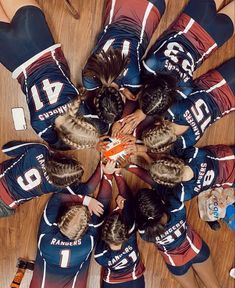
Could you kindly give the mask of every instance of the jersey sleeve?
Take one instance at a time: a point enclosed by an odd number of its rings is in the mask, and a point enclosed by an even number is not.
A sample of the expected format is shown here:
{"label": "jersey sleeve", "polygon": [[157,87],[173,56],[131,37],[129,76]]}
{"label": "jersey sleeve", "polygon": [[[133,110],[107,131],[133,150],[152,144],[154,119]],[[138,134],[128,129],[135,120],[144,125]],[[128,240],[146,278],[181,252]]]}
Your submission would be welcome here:
{"label": "jersey sleeve", "polygon": [[151,177],[149,172],[145,169],[135,164],[130,164],[126,169],[130,172],[134,174],[148,184],[152,187],[154,188],[157,185]]}
{"label": "jersey sleeve", "polygon": [[124,207],[122,210],[122,215],[124,223],[130,228],[130,233],[133,232],[134,224],[135,224],[134,217],[133,199],[132,194],[129,187],[126,182],[123,176],[120,174],[115,173],[114,175],[117,185],[119,193],[122,197],[126,199],[124,202]]}
{"label": "jersey sleeve", "polygon": [[90,230],[90,234],[91,234],[94,236],[96,236],[98,232],[97,229],[102,225],[104,217],[107,215],[108,210],[110,201],[111,201],[112,195],[112,181],[113,175],[109,174],[104,174],[101,181],[98,194],[96,198],[99,201],[103,204],[104,213],[102,216],[98,216],[94,214],[92,215],[91,220],[89,226]]}
{"label": "jersey sleeve", "polygon": [[101,180],[102,175],[101,162],[99,162],[96,168],[96,169],[91,176],[85,183],[81,183],[78,185],[71,185],[67,187],[67,190],[72,194],[77,194],[86,195],[93,194],[93,193],[100,182]]}
{"label": "jersey sleeve", "polygon": [[100,88],[101,85],[99,81],[92,77],[85,76],[85,75],[84,71],[85,71],[86,67],[85,68],[83,71],[82,81],[83,85],[86,89],[86,90],[90,91],[95,90],[99,88]]}
{"label": "jersey sleeve", "polygon": [[108,262],[111,259],[108,256],[108,252],[109,252],[107,247],[106,246],[105,242],[101,239],[99,239],[95,249],[94,257],[97,263],[104,267],[107,266]]}
{"label": "jersey sleeve", "polygon": [[125,104],[123,112],[122,117],[123,118],[129,115],[130,114],[134,113],[135,111],[138,107],[138,102],[136,101],[132,101],[128,99],[127,99]]}
{"label": "jersey sleeve", "polygon": [[134,137],[135,135],[136,139],[140,139],[142,138],[142,134],[144,130],[145,131],[149,127],[151,127],[156,120],[157,119],[153,116],[146,116],[146,117],[137,127],[134,132]]}
{"label": "jersey sleeve", "polygon": [[45,149],[45,151],[49,151],[47,146],[43,144],[34,143],[28,142],[15,141],[11,141],[3,145],[2,150],[5,154],[11,157],[15,157],[24,153],[28,151],[29,149],[34,148],[41,149]]}
{"label": "jersey sleeve", "polygon": [[44,226],[49,227],[49,228],[54,225],[58,225],[56,223],[58,219],[58,215],[59,215],[62,208],[65,208],[74,205],[84,204],[84,196],[80,195],[73,195],[62,193],[56,193],[58,194],[53,194],[51,198],[49,200],[44,210],[42,218],[43,218]]}

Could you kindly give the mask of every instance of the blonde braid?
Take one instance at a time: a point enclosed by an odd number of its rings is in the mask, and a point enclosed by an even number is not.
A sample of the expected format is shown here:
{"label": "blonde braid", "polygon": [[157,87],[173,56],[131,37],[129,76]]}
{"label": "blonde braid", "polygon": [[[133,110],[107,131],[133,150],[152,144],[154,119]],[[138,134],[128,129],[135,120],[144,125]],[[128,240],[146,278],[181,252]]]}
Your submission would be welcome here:
{"label": "blonde braid", "polygon": [[82,176],[84,171],[81,163],[78,161],[74,159],[62,157],[59,155],[53,155],[55,156],[51,157],[46,161],[45,166],[46,171],[49,178],[52,183],[57,186],[61,187],[65,187],[70,185],[76,182],[79,182]]}
{"label": "blonde braid", "polygon": [[185,165],[183,161],[180,159],[169,155],[164,154],[152,164],[150,168],[150,173],[153,179],[156,183],[172,187],[176,186],[178,183],[182,182],[183,169]]}
{"label": "blonde braid", "polygon": [[86,207],[82,205],[75,205],[77,206],[72,206],[68,208],[68,209],[65,213],[61,218],[61,219],[57,224],[60,229],[60,232],[70,239],[71,240],[77,240],[81,238],[87,230],[89,221],[90,219],[90,215]]}
{"label": "blonde braid", "polygon": [[85,118],[81,114],[80,116],[78,111],[82,100],[80,96],[74,100],[71,104],[67,112],[63,115],[62,124],[56,125],[56,128],[59,136],[65,144],[67,144],[78,149],[90,148],[95,146],[99,140],[99,134],[97,128]]}
{"label": "blonde braid", "polygon": [[168,151],[176,140],[178,138],[177,137],[171,124],[171,122],[164,120],[162,120],[162,121],[158,123],[152,128],[151,128],[143,133],[142,138],[145,145],[149,148],[150,148],[150,152],[156,153],[160,153]]}

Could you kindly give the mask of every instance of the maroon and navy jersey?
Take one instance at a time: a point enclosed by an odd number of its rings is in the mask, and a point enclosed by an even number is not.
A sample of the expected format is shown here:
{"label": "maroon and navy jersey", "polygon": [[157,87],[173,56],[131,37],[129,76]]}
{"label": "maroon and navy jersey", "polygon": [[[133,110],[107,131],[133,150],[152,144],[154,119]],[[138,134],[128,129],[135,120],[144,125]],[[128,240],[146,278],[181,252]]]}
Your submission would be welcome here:
{"label": "maroon and navy jersey", "polygon": [[191,88],[193,73],[203,62],[217,47],[217,45],[213,38],[207,33],[205,29],[191,17],[183,12],[180,17],[171,26],[157,41],[151,49],[143,63],[144,68],[145,66],[145,72],[155,75],[159,73],[168,75],[170,74],[175,76],[177,80],[177,84],[179,88],[179,94],[185,98],[191,92]]}
{"label": "maroon and navy jersey", "polygon": [[134,280],[142,276],[144,271],[144,266],[140,258],[137,242],[136,231],[130,235],[128,240],[124,242],[121,249],[116,251],[110,249],[104,241],[99,241],[96,248],[95,253],[95,259],[98,263],[104,267],[103,276],[103,281],[114,284],[120,283],[127,282]]}
{"label": "maroon and navy jersey", "polygon": [[[93,214],[89,223],[88,228],[83,236],[79,239],[75,241],[69,239],[61,233],[57,225],[57,220],[60,213],[60,210],[67,206],[79,204],[81,203],[72,195],[62,194],[54,194],[49,201],[45,209],[41,220],[38,237],[38,248],[33,277],[30,286],[32,288],[37,288],[41,287],[48,288],[85,288],[86,284],[89,265],[91,254],[96,242],[100,228],[103,222],[103,216],[99,217]],[[104,210],[107,211],[112,195],[111,175],[104,175],[101,184],[97,198],[104,206]]]}
{"label": "maroon and navy jersey", "polygon": [[136,233],[134,217],[133,204],[133,200],[131,192],[124,179],[122,175],[115,174],[115,178],[119,192],[119,194],[125,198],[124,207],[122,210],[117,207],[115,210],[122,213],[123,221],[129,228],[129,234],[130,236],[128,240],[124,242],[120,250],[113,251],[104,241],[100,239],[96,247],[95,254],[95,259],[103,268],[103,280],[106,282],[115,284],[119,283],[128,282],[136,279],[142,276],[145,269],[143,264],[140,258],[140,254],[138,249]]}
{"label": "maroon and navy jersey", "polygon": [[[193,258],[199,253],[202,246],[202,240],[196,232],[189,225],[186,220],[186,209],[184,203],[180,201],[177,197],[171,196],[168,200],[167,208],[170,216],[168,222],[164,226],[164,232],[160,234],[155,236],[153,241],[163,257],[167,264],[174,266],[182,266]],[[139,230],[139,234],[143,240],[146,240],[145,234],[145,230]]]}
{"label": "maroon and navy jersey", "polygon": [[[106,6],[104,17],[104,30],[100,37],[92,54],[100,53],[103,49],[104,52],[111,48],[121,50],[123,55],[128,55],[130,60],[130,61],[123,73],[117,79],[113,80],[122,87],[126,87],[134,92],[139,90],[141,83],[140,72],[141,68],[140,61],[144,53],[165,9],[165,0],[154,0],[150,1],[144,0],[108,0]],[[102,85],[96,79],[83,76],[83,85],[88,90],[94,90],[100,87]],[[86,67],[84,69],[85,72]]]}
{"label": "maroon and navy jersey", "polygon": [[[231,73],[230,77],[226,79],[218,70],[213,70],[203,75],[193,82],[194,87],[192,92],[187,98],[177,102],[170,107],[167,112],[165,118],[177,124],[188,126],[188,130],[179,137],[174,145],[175,151],[183,149],[194,145],[200,139],[207,128],[216,121],[225,115],[235,110],[235,96],[233,91],[235,79],[234,70],[234,66],[229,64],[235,64],[234,58],[223,64],[221,68],[225,69],[228,68],[228,73]],[[232,66],[233,72],[230,66]]]}
{"label": "maroon and navy jersey", "polygon": [[[136,165],[132,164],[128,166],[128,171],[132,172],[143,180],[156,190],[155,193],[159,193],[164,200],[167,204],[168,212],[170,216],[168,222],[164,226],[164,231],[161,235],[156,235],[152,241],[153,241],[160,252],[167,263],[173,266],[179,266],[183,265],[189,261],[193,258],[199,253],[202,246],[202,240],[199,236],[195,231],[191,229],[186,220],[186,208],[183,201],[185,200],[179,194],[175,193],[170,189],[168,189],[164,186],[158,184],[153,181],[148,171]],[[145,234],[145,230],[139,230],[139,233],[142,239],[149,241]],[[192,195],[189,195],[188,200],[189,200]]]}
{"label": "maroon and navy jersey", "polygon": [[45,163],[52,152],[48,148],[46,145],[35,143],[28,143],[13,141],[4,145],[2,150],[5,154],[14,158],[5,161],[0,164],[0,197],[2,201],[12,208],[16,208],[20,204],[33,198],[38,197],[44,194],[52,192],[56,193],[61,192],[73,194],[81,194],[83,195],[93,191],[100,181],[101,175],[101,169],[99,164],[94,173],[86,183],[75,183],[63,188],[56,186],[50,181],[45,168]]}
{"label": "maroon and navy jersey", "polygon": [[213,187],[221,187],[226,188],[231,187],[235,187],[235,146],[217,145],[205,146],[207,147],[199,148],[193,147],[185,149],[182,158],[187,166],[189,166],[193,171],[194,175],[192,179],[188,181],[185,181],[174,187],[174,192],[178,195],[182,202],[191,199],[196,196],[201,192]]}
{"label": "maroon and navy jersey", "polygon": [[39,53],[17,68],[13,73],[13,78],[17,78],[23,92],[26,96],[26,100],[29,108],[32,127],[38,135],[50,144],[56,143],[58,139],[57,133],[54,129],[54,122],[56,117],[66,112],[70,102],[78,95],[78,91],[69,79],[70,75],[69,69],[65,58],[59,44],[56,44]]}

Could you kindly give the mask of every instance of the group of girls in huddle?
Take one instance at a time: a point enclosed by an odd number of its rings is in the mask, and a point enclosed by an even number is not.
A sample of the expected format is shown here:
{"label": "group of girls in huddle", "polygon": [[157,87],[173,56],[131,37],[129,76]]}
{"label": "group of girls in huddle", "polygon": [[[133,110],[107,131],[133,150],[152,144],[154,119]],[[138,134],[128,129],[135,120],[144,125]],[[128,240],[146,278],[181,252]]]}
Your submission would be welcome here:
{"label": "group of girls in huddle", "polygon": [[[211,124],[235,109],[234,95],[235,91],[234,58],[193,81],[193,73],[214,51],[225,43],[234,33],[234,0],[219,11],[222,0],[190,0],[178,18],[157,40],[144,58],[145,52],[166,8],[166,0],[106,0],[104,15],[104,28],[98,39],[97,43],[82,72],[83,87],[76,88],[70,80],[69,68],[60,45],[55,43],[42,11],[35,0],[0,0],[0,61],[20,84],[29,108],[32,129],[50,145],[13,141],[4,145],[3,152],[12,158],[0,164],[0,217],[12,215],[21,203],[49,192],[54,192],[44,210],[38,232],[38,248],[31,288],[86,287],[91,252],[95,249],[94,257],[103,268],[101,287],[145,287],[144,268],[137,245],[137,230],[144,241],[153,242],[162,255],[169,270],[183,287],[199,287],[195,277],[195,272],[207,287],[221,287],[214,274],[208,246],[187,222],[184,202],[193,198],[206,189],[219,186],[234,187],[235,179],[234,146],[217,145],[200,148],[193,147]],[[84,169],[80,162],[53,150],[81,149],[98,147],[99,137],[110,133],[113,137],[122,136],[128,144],[127,152],[142,156],[149,164],[149,171],[130,163],[125,168],[143,179],[150,185],[151,189],[140,189],[136,194],[131,191],[122,175],[122,168],[116,168],[116,162],[108,161],[105,166],[101,161],[87,183],[80,182]],[[108,214],[112,193],[112,181],[114,177],[120,194],[116,198],[117,207]],[[96,198],[92,197],[97,185],[101,184]],[[135,144],[141,139],[143,144]]]}

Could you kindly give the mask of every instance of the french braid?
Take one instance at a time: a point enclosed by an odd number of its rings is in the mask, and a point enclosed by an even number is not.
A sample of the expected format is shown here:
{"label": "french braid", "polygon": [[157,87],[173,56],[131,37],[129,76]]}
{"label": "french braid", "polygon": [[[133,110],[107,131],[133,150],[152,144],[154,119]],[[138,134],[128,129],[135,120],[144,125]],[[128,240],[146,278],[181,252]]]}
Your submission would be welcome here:
{"label": "french braid", "polygon": [[62,158],[58,156],[53,156],[48,159],[45,164],[46,171],[49,178],[52,183],[57,186],[61,187],[65,187],[70,185],[75,182],[77,182],[80,180],[82,176],[84,171],[80,162],[76,160],[69,158],[62,157]]}
{"label": "french braid", "polygon": [[171,122],[164,120],[162,120],[162,121],[155,124],[155,126],[143,132],[142,137],[142,139],[145,145],[149,148],[150,152],[155,153],[160,153],[168,151],[176,140],[178,138],[177,137],[171,124]]}
{"label": "french braid", "polygon": [[104,87],[100,89],[98,94],[95,98],[95,102],[96,110],[98,116],[105,121],[109,123],[112,123],[121,118],[123,112],[124,106],[124,104],[121,96],[119,91],[114,88],[110,87]]}
{"label": "french braid", "polygon": [[160,222],[164,214],[168,215],[167,209],[167,205],[160,196],[157,192],[151,189],[144,188],[144,189],[139,190],[136,196],[136,210],[137,208],[136,217],[137,224],[139,230],[144,230],[145,234],[146,240],[151,242],[155,242],[155,237],[164,232],[164,226]]}
{"label": "french braid", "polygon": [[169,76],[162,75],[158,75],[149,79],[144,85],[141,93],[138,99],[140,107],[145,115],[151,115],[162,116],[166,111],[172,104],[174,100],[176,92],[176,87],[175,83],[176,83],[175,79]]}
{"label": "french braid", "polygon": [[88,211],[87,207],[86,207],[82,205],[75,205],[68,208],[68,209],[57,224],[60,230],[60,232],[71,240],[77,240],[81,238],[87,230],[89,221],[90,219],[90,215]]}
{"label": "french braid", "polygon": [[172,187],[176,186],[178,183],[182,182],[182,177],[184,165],[184,163],[181,159],[171,156],[172,155],[163,154],[151,165],[150,169],[150,173],[153,179],[156,183]]}
{"label": "french braid", "polygon": [[103,225],[102,232],[102,240],[103,240],[108,244],[112,244],[117,245],[122,243],[128,239],[128,227],[122,222],[120,213],[116,212],[113,213],[107,217]]}
{"label": "french braid", "polygon": [[66,144],[78,149],[82,149],[94,147],[97,144],[99,135],[97,128],[85,118],[79,114],[78,109],[79,109],[82,98],[79,96],[72,102],[67,112],[63,116],[63,123],[59,125],[56,125],[56,129],[61,140]]}

